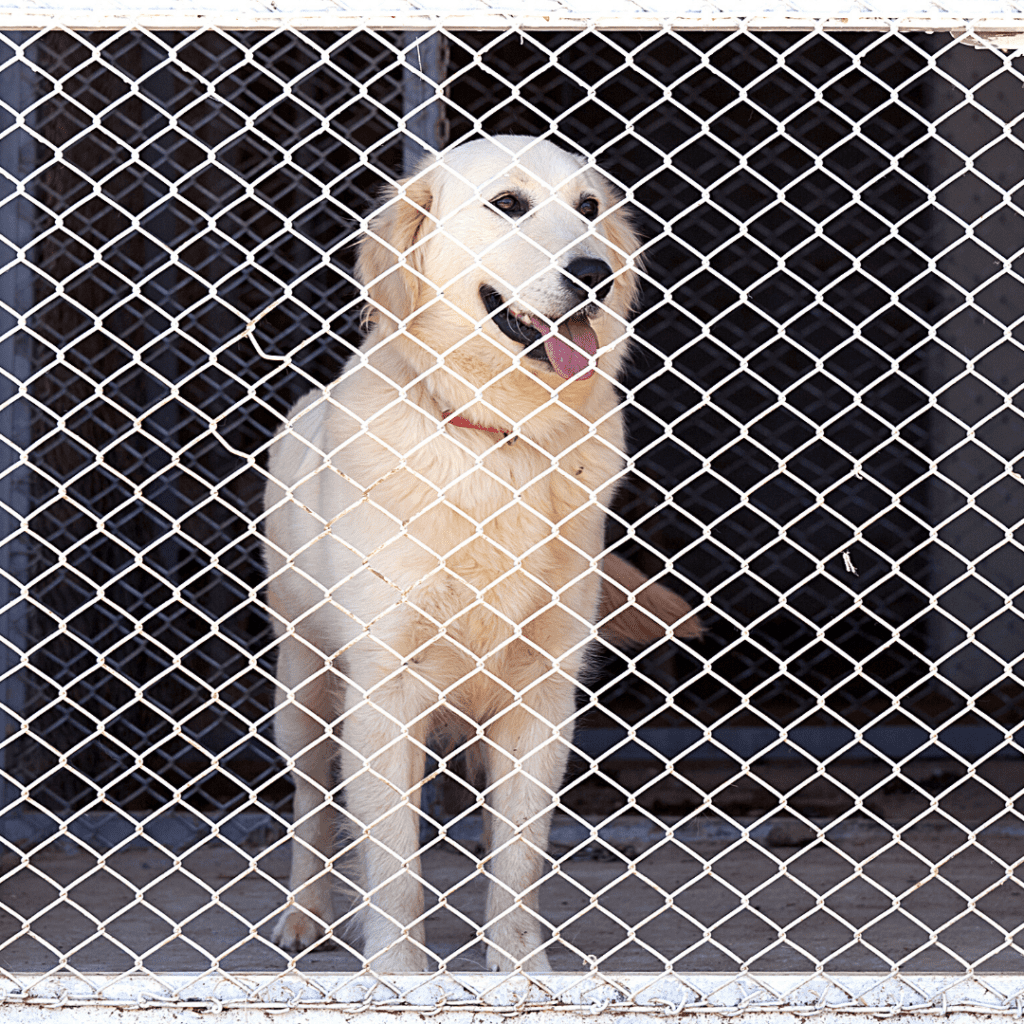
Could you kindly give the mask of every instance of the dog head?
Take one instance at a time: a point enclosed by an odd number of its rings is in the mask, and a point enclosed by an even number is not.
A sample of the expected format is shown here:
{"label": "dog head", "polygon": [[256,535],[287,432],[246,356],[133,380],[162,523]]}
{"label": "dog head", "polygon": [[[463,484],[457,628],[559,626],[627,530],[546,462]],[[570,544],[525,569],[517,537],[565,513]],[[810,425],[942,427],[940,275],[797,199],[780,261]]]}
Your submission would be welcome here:
{"label": "dog head", "polygon": [[548,141],[520,136],[499,136],[459,145],[438,159],[425,162],[416,174],[389,189],[360,244],[357,272],[368,296],[368,313],[377,338],[402,337],[422,351],[412,362],[428,367],[440,352],[464,365],[468,383],[489,379],[514,365],[554,387],[585,381],[600,367],[604,376],[615,377],[625,353],[625,327],[636,292],[635,253],[638,243],[618,194],[598,171]]}

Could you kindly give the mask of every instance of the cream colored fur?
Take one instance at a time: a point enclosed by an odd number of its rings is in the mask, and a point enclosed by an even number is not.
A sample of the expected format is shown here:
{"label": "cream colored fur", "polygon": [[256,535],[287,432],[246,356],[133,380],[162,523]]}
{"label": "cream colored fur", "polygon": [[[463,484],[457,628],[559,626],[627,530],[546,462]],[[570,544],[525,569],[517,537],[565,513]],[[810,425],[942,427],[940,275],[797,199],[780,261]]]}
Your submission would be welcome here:
{"label": "cream colored fur", "polygon": [[[295,765],[292,901],[277,923],[274,939],[291,951],[309,946],[334,919],[331,888],[333,758],[340,739],[345,813],[362,862],[364,959],[379,973],[427,970],[417,816],[428,737],[437,726],[479,739],[487,774],[489,822],[487,963],[493,969],[548,970],[537,910],[550,819],[572,735],[576,683],[598,609],[604,516],[623,466],[623,424],[613,383],[627,350],[626,324],[636,287],[631,258],[637,243],[615,195],[598,172],[546,141],[507,136],[459,146],[390,192],[359,247],[358,274],[368,293],[368,335],[338,381],[297,403],[271,450],[266,498],[268,597],[279,639],[277,742]],[[554,324],[571,308],[561,275],[568,262],[581,256],[607,261],[615,279],[591,323],[599,341],[597,372],[587,379],[564,380],[500,331],[481,303],[481,283]],[[529,213],[513,221],[491,203],[512,189],[531,198]],[[443,423],[447,411],[512,432],[513,444],[497,434]],[[696,636],[697,621],[675,622],[690,607],[667,592],[669,627]],[[591,222],[579,211],[581,196],[597,197],[601,213]],[[609,612],[621,607],[638,582],[627,574]],[[666,635],[655,612],[653,635]],[[642,603],[626,610],[643,618]]]}

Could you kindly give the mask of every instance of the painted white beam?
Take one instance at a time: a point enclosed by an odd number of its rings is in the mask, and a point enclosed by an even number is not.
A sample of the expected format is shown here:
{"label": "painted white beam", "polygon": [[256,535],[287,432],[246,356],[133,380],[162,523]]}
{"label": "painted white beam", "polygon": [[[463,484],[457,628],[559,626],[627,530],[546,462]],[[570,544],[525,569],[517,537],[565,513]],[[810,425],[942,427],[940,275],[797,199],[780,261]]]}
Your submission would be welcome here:
{"label": "painted white beam", "polygon": [[[964,975],[792,974],[592,974],[500,975],[485,973],[385,976],[287,973],[226,975],[214,970],[203,974],[118,975],[54,974],[0,981],[0,1024],[54,1020],[54,1008],[67,1008],[75,1021],[109,1021],[112,1014],[133,1024],[208,1019],[210,1010],[217,1011],[217,1022],[288,1021],[287,1010],[303,1010],[303,1021],[315,1020],[318,1012],[334,1023],[356,1013],[361,1024],[425,1019],[492,1022],[504,1020],[518,1007],[528,1011],[532,1024],[607,1019],[621,1021],[696,1015],[705,1024],[742,1021],[799,1020],[813,1013],[818,1024],[860,1024],[878,1014],[890,1018],[898,1007],[899,1023],[934,1021],[936,1016],[972,1023],[1019,1016],[1024,994],[1023,974]],[[438,1018],[433,1011],[438,1005],[445,1008]]]}
{"label": "painted white beam", "polygon": [[421,31],[442,24],[450,30],[523,28],[527,30],[599,28],[605,30],[644,29],[725,30],[742,26],[756,30],[805,30],[819,27],[829,30],[961,31],[966,27],[1007,37],[1024,31],[1024,5],[1018,0],[950,0],[941,4],[930,0],[837,0],[836,4],[817,0],[729,0],[713,4],[694,0],[530,0],[522,4],[511,0],[385,0],[371,4],[361,0],[210,0],[202,6],[186,0],[146,0],[139,4],[120,0],[3,0],[0,4],[0,29],[63,27],[80,30],[134,27],[161,30],[218,27],[226,29],[270,29],[281,27],[310,30],[331,28]]}

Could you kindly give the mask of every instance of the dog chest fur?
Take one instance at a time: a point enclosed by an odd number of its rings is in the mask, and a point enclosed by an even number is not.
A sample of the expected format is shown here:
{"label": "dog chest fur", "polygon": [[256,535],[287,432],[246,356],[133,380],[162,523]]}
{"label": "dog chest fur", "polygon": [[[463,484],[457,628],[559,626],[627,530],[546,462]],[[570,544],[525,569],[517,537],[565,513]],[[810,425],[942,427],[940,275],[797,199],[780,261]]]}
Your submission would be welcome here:
{"label": "dog chest fur", "polygon": [[[450,630],[475,654],[486,654],[553,603],[572,610],[551,655],[558,656],[588,633],[597,596],[589,562],[603,547],[603,516],[621,466],[621,423],[617,415],[606,416],[591,438],[588,424],[574,419],[546,437],[534,438],[528,429],[511,444],[493,434],[449,426],[439,433],[437,420],[423,414],[422,395],[408,395],[418,429],[410,430],[410,410],[397,391],[377,379],[377,389],[387,393],[367,398],[359,373],[331,389],[329,401],[309,409],[306,399],[291,416],[292,430],[280,439],[271,467],[284,508],[271,521],[272,528],[287,519],[287,537],[306,540],[291,560],[296,569],[289,574],[284,558],[271,568],[288,576],[296,607],[284,610],[293,623],[300,608],[308,611],[318,583],[321,611],[304,616],[318,637],[327,617],[337,621],[339,608],[329,598],[343,585],[346,642],[364,626],[381,619],[381,608],[413,607],[440,622],[451,622]],[[333,430],[323,451],[322,409],[331,409]],[[367,404],[373,434],[361,429],[360,406]],[[398,399],[391,415],[371,411]],[[553,607],[548,619],[567,618]],[[345,416],[333,415],[337,407],[351,411]]]}

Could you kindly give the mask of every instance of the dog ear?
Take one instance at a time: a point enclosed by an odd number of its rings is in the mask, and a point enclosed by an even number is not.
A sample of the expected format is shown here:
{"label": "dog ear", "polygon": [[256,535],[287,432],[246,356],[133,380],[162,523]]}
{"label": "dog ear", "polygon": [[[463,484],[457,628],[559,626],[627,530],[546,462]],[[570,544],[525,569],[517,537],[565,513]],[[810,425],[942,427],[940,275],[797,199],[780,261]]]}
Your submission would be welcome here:
{"label": "dog ear", "polygon": [[429,182],[423,174],[414,178],[401,180],[385,190],[384,201],[368,222],[367,231],[359,241],[356,274],[360,283],[365,286],[368,302],[363,321],[376,323],[384,319],[399,321],[409,318],[420,305],[419,297],[422,283],[422,240],[436,224],[430,213],[433,198]]}

